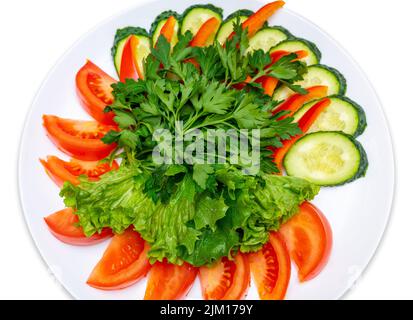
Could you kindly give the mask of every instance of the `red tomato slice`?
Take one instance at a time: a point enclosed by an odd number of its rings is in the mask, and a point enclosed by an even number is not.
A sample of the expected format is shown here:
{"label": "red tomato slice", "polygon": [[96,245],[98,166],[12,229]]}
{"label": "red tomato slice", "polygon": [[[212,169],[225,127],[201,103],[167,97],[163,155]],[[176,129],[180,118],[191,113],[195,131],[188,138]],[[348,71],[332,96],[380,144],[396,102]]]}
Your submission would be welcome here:
{"label": "red tomato slice", "polygon": [[85,236],[81,227],[76,225],[79,221],[78,216],[74,214],[72,208],[66,208],[48,216],[44,218],[45,221],[49,228],[49,229],[54,236],[61,241],[68,244],[81,246],[88,245],[96,244],[101,242],[112,236],[112,231],[108,228],[103,229],[99,235],[97,233],[90,237]]}
{"label": "red tomato slice", "polygon": [[76,76],[76,80],[77,94],[84,109],[97,121],[104,124],[115,125],[113,119],[114,115],[113,112],[104,113],[104,108],[113,102],[112,88],[111,85],[117,81],[111,77],[90,61],[87,62],[78,72]]}
{"label": "red tomato slice", "polygon": [[200,276],[203,295],[205,300],[239,300],[245,297],[248,288],[250,283],[250,271],[248,259],[245,255],[238,253],[233,260],[230,260],[226,257],[222,258],[221,260],[210,267],[205,266],[200,268]]}
{"label": "red tomato slice", "polygon": [[109,130],[117,130],[117,127],[100,124],[94,121],[85,121],[65,119],[50,115],[43,115],[43,124],[49,137],[61,151],[77,159],[89,161],[94,161],[102,159],[109,155],[110,153],[116,146],[115,144],[106,145],[100,140]]}
{"label": "red tomato slice", "polygon": [[145,294],[145,300],[178,300],[185,296],[190,289],[197,275],[198,269],[187,263],[185,263],[181,266],[168,263],[165,261],[163,262],[156,262],[153,266],[150,272]]}
{"label": "red tomato slice", "polygon": [[260,298],[264,300],[280,300],[284,299],[290,279],[291,267],[290,257],[285,244],[279,233],[271,233],[269,242],[263,246],[261,250],[255,253],[251,253],[249,257],[254,280],[258,289]]}
{"label": "red tomato slice", "polygon": [[121,233],[114,236],[111,242],[98,263],[95,267],[86,283],[95,288],[105,290],[113,290],[125,288],[135,283],[147,274],[151,266],[147,258],[147,253],[149,250],[149,246],[141,237],[138,233],[130,228]]}
{"label": "red tomato slice", "polygon": [[98,161],[83,161],[72,158],[70,161],[66,161],[62,160],[55,156],[48,156],[46,160],[40,159],[40,161],[45,168],[46,172],[57,185],[61,188],[65,181],[68,181],[75,185],[79,184],[79,179],[77,178],[81,175],[87,175],[91,181],[97,181],[101,175],[107,172],[118,168],[119,166],[115,160],[110,167],[109,163],[101,163]]}
{"label": "red tomato slice", "polygon": [[317,276],[322,270],[328,261],[332,247],[332,233],[330,225],[320,210],[308,202],[304,202],[300,207],[300,212],[297,214],[281,227],[280,232],[285,240],[291,256],[298,268],[298,275],[301,282],[307,281]]}

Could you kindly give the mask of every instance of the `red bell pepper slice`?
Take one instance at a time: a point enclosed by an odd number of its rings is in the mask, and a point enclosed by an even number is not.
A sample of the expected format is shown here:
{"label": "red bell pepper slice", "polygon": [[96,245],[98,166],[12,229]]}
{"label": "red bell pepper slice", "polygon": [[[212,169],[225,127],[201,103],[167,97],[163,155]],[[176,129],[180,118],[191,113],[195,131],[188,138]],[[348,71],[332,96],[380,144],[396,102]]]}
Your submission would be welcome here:
{"label": "red bell pepper slice", "polygon": [[190,43],[190,46],[195,47],[203,47],[207,45],[208,44],[208,40],[217,32],[220,24],[220,22],[217,18],[213,17],[212,17],[203,24],[194,37]]}
{"label": "red bell pepper slice", "polygon": [[167,20],[162,28],[161,27],[160,35],[163,35],[170,44],[171,42],[175,32],[175,26],[177,22],[176,18],[174,16],[170,16]]}
{"label": "red bell pepper slice", "polygon": [[298,126],[303,133],[292,138],[293,139],[283,141],[283,147],[276,149],[274,153],[274,161],[281,172],[282,167],[282,163],[285,156],[288,151],[295,142],[299,139],[307,132],[318,117],[326,108],[330,105],[331,101],[329,98],[325,98],[317,103],[308,110],[304,115],[298,122]]}
{"label": "red bell pepper slice", "polygon": [[[276,1],[268,4],[259,9],[258,11],[253,14],[246,20],[242,24],[242,29],[248,29],[248,37],[252,37],[255,33],[261,29],[266,21],[278,10],[284,6],[285,2],[283,1]],[[235,35],[234,31],[229,38],[230,39]]]}
{"label": "red bell pepper slice", "polygon": [[[272,62],[271,63],[269,66],[270,66],[275,63],[283,57],[288,55],[292,53],[292,52],[290,52],[282,50],[279,50],[275,51],[270,54]],[[301,50],[293,52],[297,55],[297,58],[294,60],[292,61],[296,61],[304,58],[308,56],[308,52],[304,50]]]}
{"label": "red bell pepper slice", "polygon": [[303,95],[298,93],[297,93],[288,98],[273,111],[273,114],[277,113],[281,111],[288,111],[288,113],[278,118],[279,121],[287,117],[291,116],[300,108],[306,103],[315,99],[326,97],[328,93],[328,86],[314,86],[306,89],[308,93]]}
{"label": "red bell pepper slice", "polygon": [[120,81],[124,83],[126,79],[132,79],[136,80],[140,77],[139,76],[138,72],[136,71],[135,64],[132,52],[132,39],[135,38],[132,34],[127,40],[123,50],[122,55],[120,70]]}

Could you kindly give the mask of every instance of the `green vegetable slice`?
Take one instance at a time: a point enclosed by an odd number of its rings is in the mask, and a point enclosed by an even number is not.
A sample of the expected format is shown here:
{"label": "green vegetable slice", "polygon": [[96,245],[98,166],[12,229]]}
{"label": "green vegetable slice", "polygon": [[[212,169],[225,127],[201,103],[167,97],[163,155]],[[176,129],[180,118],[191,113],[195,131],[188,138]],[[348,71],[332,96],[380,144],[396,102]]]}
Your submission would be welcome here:
{"label": "green vegetable slice", "polygon": [[306,135],[300,139],[293,145],[284,158],[284,167],[288,175],[304,179],[321,186],[335,186],[344,184],[355,180],[365,175],[368,166],[368,162],[366,154],[360,143],[355,140],[352,136],[339,132],[317,132]]}

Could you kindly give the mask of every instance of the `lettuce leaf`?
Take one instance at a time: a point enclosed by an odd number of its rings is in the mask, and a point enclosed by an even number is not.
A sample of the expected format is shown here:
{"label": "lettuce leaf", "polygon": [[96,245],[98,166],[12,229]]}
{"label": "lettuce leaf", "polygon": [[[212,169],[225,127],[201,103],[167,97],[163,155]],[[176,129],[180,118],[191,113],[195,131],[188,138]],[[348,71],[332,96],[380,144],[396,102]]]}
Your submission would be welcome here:
{"label": "lettuce leaf", "polygon": [[150,245],[151,249],[148,254],[151,262],[161,261],[165,258],[172,263],[179,264],[186,261],[196,266],[208,264],[224,256],[230,256],[232,249],[248,252],[259,250],[268,240],[269,232],[278,229],[282,223],[295,214],[303,201],[310,200],[318,193],[319,187],[299,178],[271,175],[264,175],[260,178],[242,175],[239,171],[224,167],[216,172],[216,178],[223,187],[221,194],[212,194],[207,191],[197,193],[198,186],[191,174],[186,174],[176,186],[176,190],[167,203],[156,202],[144,192],[145,182],[148,175],[136,165],[123,165],[118,170],[107,173],[97,182],[90,182],[83,178],[78,187],[66,182],[61,191],[66,206],[74,208],[86,235],[90,236],[106,227],[112,228],[115,233],[120,233],[132,225]]}

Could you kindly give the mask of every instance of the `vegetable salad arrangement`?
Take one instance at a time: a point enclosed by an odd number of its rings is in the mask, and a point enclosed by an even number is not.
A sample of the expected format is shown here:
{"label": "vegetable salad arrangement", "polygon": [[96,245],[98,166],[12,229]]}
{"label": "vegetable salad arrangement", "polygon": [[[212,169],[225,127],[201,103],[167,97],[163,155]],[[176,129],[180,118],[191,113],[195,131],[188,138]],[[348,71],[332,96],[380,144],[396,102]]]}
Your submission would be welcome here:
{"label": "vegetable salad arrangement", "polygon": [[[178,299],[184,297],[198,275],[201,281],[203,297],[207,299],[242,299],[246,295],[252,274],[261,299],[283,299],[288,288],[292,260],[297,266],[299,280],[303,282],[316,277],[327,263],[332,246],[331,228],[323,214],[310,202],[323,186],[337,186],[365,176],[368,164],[364,149],[355,139],[367,127],[363,108],[345,96],[346,80],[336,69],[320,64],[321,54],[314,43],[294,36],[282,26],[268,26],[267,20],[285,4],[276,0],[255,12],[240,10],[231,14],[223,21],[223,10],[212,5],[194,5],[181,14],[168,10],[155,18],[150,30],[131,26],[117,30],[111,54],[120,80],[115,80],[89,60],[76,74],[77,92],[81,105],[95,120],[87,121],[65,119],[52,115],[43,115],[43,123],[47,134],[60,150],[73,158],[68,162],[51,155],[41,162],[49,175],[60,187],[66,208],[44,218],[54,237],[70,245],[92,245],[113,237],[86,283],[99,290],[116,290],[132,285],[148,274],[145,299]],[[220,156],[213,155],[213,162],[192,161],[155,161],[154,155],[161,141],[155,137],[160,130],[174,137],[195,134],[205,138],[211,130],[231,131],[248,142],[250,155],[254,144],[258,155],[258,167],[231,161],[235,154],[227,152]],[[176,151],[169,160],[180,160],[186,156]],[[258,138],[244,133],[258,129]],[[180,142],[187,148],[194,142],[185,139]],[[200,152],[207,157],[210,152],[204,145]]]}

